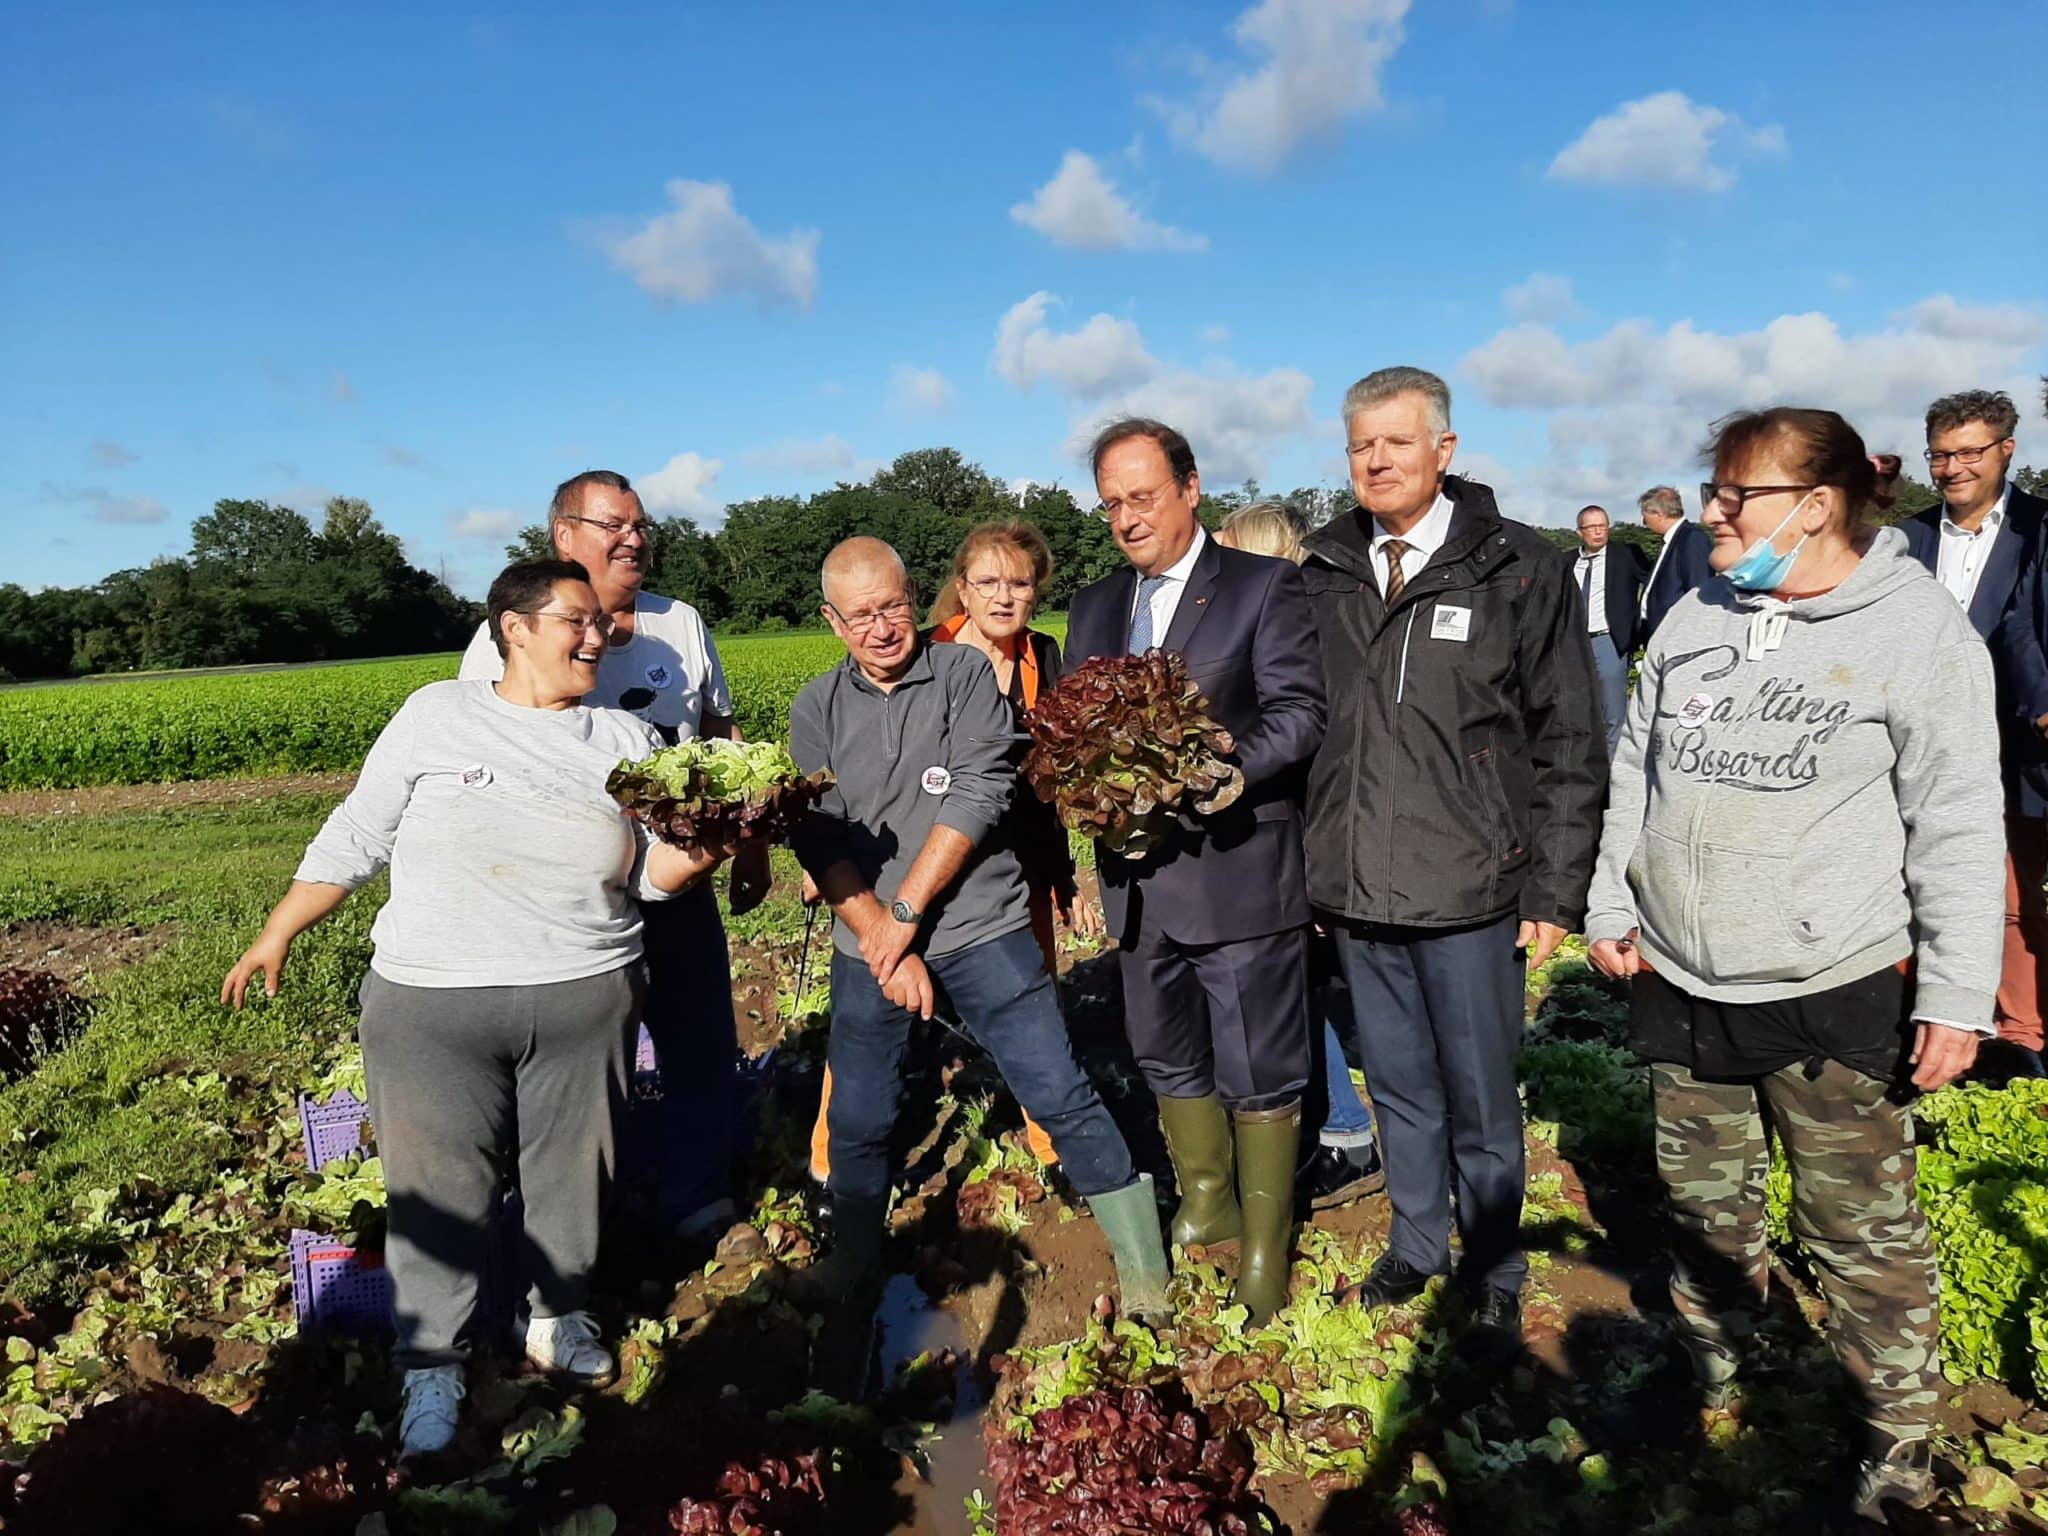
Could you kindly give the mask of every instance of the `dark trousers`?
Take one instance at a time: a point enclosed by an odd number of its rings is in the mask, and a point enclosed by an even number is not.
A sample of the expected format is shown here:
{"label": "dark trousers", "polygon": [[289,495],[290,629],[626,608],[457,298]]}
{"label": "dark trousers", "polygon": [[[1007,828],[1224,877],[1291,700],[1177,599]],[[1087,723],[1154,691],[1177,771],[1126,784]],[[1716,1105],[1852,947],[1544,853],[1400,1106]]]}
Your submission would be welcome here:
{"label": "dark trousers", "polygon": [[410,1369],[463,1360],[508,1169],[516,1169],[523,1213],[519,1263],[532,1316],[557,1317],[584,1307],[610,1183],[616,1118],[624,1104],[627,1068],[645,986],[643,968],[636,962],[597,976],[543,986],[423,988],[392,983],[371,969],[361,985],[360,1042],[387,1194],[386,1259],[397,1299],[395,1363]]}
{"label": "dark trousers", "polygon": [[[1073,1054],[1052,979],[1030,928],[1021,929],[926,962],[932,976],[977,1042],[987,1050],[1024,1111],[1044,1127],[1074,1188],[1085,1197],[1123,1188],[1136,1178],[1126,1142]],[[834,1084],[827,1113],[832,1190],[842,1198],[883,1200],[890,1186],[888,1142],[895,1123],[913,1016],[885,997],[865,962],[835,949],[832,957],[829,1062]]]}
{"label": "dark trousers", "polygon": [[1312,1057],[1307,989],[1308,933],[1306,928],[1213,945],[1185,945],[1143,925],[1132,944],[1119,952],[1127,1032],[1138,1065],[1152,1091],[1160,1097],[1191,1098],[1217,1093],[1232,1109],[1273,1109],[1300,1097],[1312,1070]]}
{"label": "dark trousers", "polygon": [[1628,687],[1629,657],[1621,652],[1609,632],[1590,636],[1599,687],[1599,705],[1606,729],[1609,754],[1613,752],[1626,719],[1629,696]]}
{"label": "dark trousers", "polygon": [[737,1045],[727,943],[712,883],[705,879],[668,901],[642,903],[648,987],[644,1021],[653,1043],[663,1091],[656,1112],[660,1213],[670,1223],[681,1221],[716,1200],[730,1196],[739,1132]]}
{"label": "dark trousers", "polygon": [[1512,916],[1480,927],[1450,931],[1373,925],[1334,925],[1340,962],[1352,994],[1360,1055],[1376,1108],[1392,1212],[1391,1251],[1428,1274],[1448,1271],[1454,1179],[1457,1223],[1464,1250],[1463,1279],[1519,1290],[1527,1271],[1517,1240],[1525,1179],[1525,1159],[1515,1062],[1524,1016],[1524,964],[1514,942],[1518,923]]}

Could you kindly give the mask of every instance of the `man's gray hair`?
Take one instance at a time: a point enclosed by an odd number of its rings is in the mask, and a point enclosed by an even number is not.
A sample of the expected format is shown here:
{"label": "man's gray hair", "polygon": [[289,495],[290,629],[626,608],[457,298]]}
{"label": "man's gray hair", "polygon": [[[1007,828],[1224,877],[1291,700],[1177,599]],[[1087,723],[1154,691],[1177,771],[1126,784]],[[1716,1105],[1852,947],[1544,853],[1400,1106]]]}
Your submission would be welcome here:
{"label": "man's gray hair", "polygon": [[1969,390],[1938,398],[1928,408],[1925,421],[1926,433],[1930,439],[1938,433],[1952,431],[1975,422],[1982,422],[1994,435],[1994,440],[2002,441],[2015,435],[2019,414],[2010,396],[2001,391]]}
{"label": "man's gray hair", "polygon": [[1652,513],[1681,521],[1684,517],[1684,505],[1679,492],[1673,487],[1660,485],[1650,488],[1638,497],[1638,511],[1645,515]]}
{"label": "man's gray hair", "polygon": [[1377,370],[1354,383],[1345,393],[1341,415],[1347,427],[1354,414],[1404,393],[1413,392],[1423,395],[1428,403],[1430,432],[1438,440],[1451,428],[1451,392],[1444,380],[1429,371],[1407,366],[1396,366]]}
{"label": "man's gray hair", "polygon": [[582,516],[584,500],[589,488],[598,486],[621,492],[637,494],[626,476],[614,471],[598,469],[584,471],[561,483],[556,490],[550,504],[550,525]]}
{"label": "man's gray hair", "polygon": [[893,572],[907,594],[910,590],[907,568],[899,553],[885,541],[871,536],[857,535],[845,539],[828,553],[820,571],[820,587],[829,602],[829,581],[857,572],[880,568]]}

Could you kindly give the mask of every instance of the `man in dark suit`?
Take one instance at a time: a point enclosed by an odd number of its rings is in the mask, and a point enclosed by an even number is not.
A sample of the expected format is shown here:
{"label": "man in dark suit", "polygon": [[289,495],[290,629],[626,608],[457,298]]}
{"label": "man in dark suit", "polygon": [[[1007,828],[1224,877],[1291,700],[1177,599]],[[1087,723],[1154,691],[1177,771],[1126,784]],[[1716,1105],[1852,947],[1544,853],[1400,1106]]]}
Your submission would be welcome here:
{"label": "man in dark suit", "polygon": [[1661,539],[1661,547],[1643,588],[1641,642],[1647,643],[1677,600],[1707,579],[1711,572],[1712,535],[1700,524],[1686,519],[1680,494],[1670,486],[1655,486],[1641,495],[1638,504],[1645,525]]}
{"label": "man in dark suit", "polygon": [[1306,765],[1324,733],[1325,701],[1320,646],[1296,565],[1224,548],[1206,536],[1196,516],[1201,487],[1192,451],[1183,435],[1156,420],[1126,419],[1103,429],[1090,451],[1103,516],[1132,567],[1084,588],[1071,603],[1065,666],[1160,648],[1181,654],[1213,717],[1231,732],[1246,788],[1236,804],[1211,816],[1186,815],[1169,845],[1139,861],[1100,851],[1098,870],[1108,931],[1119,943],[1128,1032],[1137,1061],[1155,1095],[1182,1196],[1171,1234],[1176,1244],[1211,1244],[1242,1237],[1236,1296],[1259,1322],[1285,1303],[1302,1093],[1312,1066],[1306,973],[1309,925],[1299,808]]}
{"label": "man in dark suit", "polygon": [[1525,955],[1539,965],[1582,920],[1602,819],[1607,762],[1583,607],[1553,546],[1534,529],[1501,517],[1489,488],[1448,473],[1455,448],[1448,388],[1436,374],[1402,366],[1371,373],[1348,391],[1343,405],[1352,486],[1360,504],[1309,539],[1302,573],[1322,641],[1331,724],[1310,771],[1307,852],[1311,902],[1334,939],[1353,1002],[1358,1042],[1380,1129],[1393,1221],[1387,1250],[1348,1295],[1369,1308],[1409,1300],[1451,1267],[1451,1213],[1464,1242],[1458,1281],[1475,1325],[1468,1342],[1482,1356],[1512,1357],[1521,1347],[1521,1291],[1528,1267],[1518,1241],[1526,1164],[1515,1065],[1524,1025]]}
{"label": "man in dark suit", "polygon": [[1581,508],[1576,521],[1582,548],[1571,561],[1572,582],[1580,593],[1599,679],[1600,701],[1611,756],[1627,712],[1629,661],[1638,645],[1641,620],[1641,590],[1646,565],[1632,546],[1611,543],[1609,514],[1596,504]]}
{"label": "man in dark suit", "polygon": [[1992,653],[2001,731],[2001,765],[2007,793],[2008,881],[2004,960],[1996,1007],[1999,1038],[1981,1047],[1973,1076],[1991,1080],[2043,1075],[2042,961],[2048,957],[2048,904],[2042,893],[2048,866],[2048,753],[2041,731],[2048,718],[2048,661],[2030,587],[2038,587],[2044,504],[2008,481],[2019,414],[2005,393],[1969,391],[1937,399],[1926,412],[1927,463],[1944,501],[1902,524],[1909,548],[1959,601]]}

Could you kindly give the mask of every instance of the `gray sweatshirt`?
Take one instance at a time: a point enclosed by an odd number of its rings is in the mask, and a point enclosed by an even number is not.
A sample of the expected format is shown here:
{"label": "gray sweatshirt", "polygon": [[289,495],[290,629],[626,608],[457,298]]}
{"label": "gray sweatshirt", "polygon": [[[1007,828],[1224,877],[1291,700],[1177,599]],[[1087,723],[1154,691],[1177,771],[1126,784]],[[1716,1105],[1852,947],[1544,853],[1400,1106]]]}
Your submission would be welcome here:
{"label": "gray sweatshirt", "polygon": [[514,706],[481,680],[431,683],[411,694],[372,746],[353,791],[332,813],[307,850],[295,878],[356,889],[389,864],[392,893],[374,923],[372,968],[390,982],[427,988],[537,985],[599,976],[641,956],[641,916],[632,898],[663,898],[643,877],[645,834],[604,792],[605,779],[621,758],[641,758],[660,745],[653,729],[622,711],[576,707],[560,712]]}
{"label": "gray sweatshirt", "polygon": [[2000,967],[2005,883],[2003,816],[1990,658],[1953,597],[1910,555],[1898,530],[1883,529],[1851,576],[1829,594],[1789,603],[1736,590],[1717,575],[1677,603],[1650,642],[1616,757],[1586,926],[1589,941],[1624,938],[1635,927],[1646,964],[1686,992],[1721,1002],[1757,1003],[1815,994],[1913,957],[1916,1018],[1989,1032]]}

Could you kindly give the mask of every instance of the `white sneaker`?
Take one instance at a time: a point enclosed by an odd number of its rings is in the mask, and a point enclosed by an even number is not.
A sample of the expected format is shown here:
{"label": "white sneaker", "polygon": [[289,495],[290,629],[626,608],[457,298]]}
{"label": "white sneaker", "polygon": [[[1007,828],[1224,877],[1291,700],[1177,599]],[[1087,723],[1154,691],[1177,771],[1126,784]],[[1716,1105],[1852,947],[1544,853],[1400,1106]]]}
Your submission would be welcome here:
{"label": "white sneaker", "polygon": [[445,1450],[455,1439],[460,1403],[465,1391],[461,1366],[452,1364],[406,1371],[404,1383],[404,1404],[400,1424],[401,1458],[430,1454]]}
{"label": "white sneaker", "polygon": [[616,1367],[612,1356],[600,1345],[597,1327],[587,1312],[578,1311],[551,1318],[535,1316],[528,1324],[526,1335],[526,1354],[530,1362],[543,1370],[566,1377],[584,1386],[606,1387],[615,1379]]}

